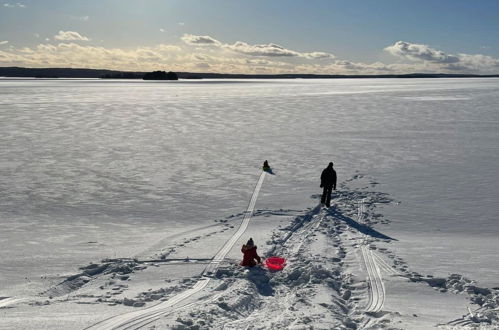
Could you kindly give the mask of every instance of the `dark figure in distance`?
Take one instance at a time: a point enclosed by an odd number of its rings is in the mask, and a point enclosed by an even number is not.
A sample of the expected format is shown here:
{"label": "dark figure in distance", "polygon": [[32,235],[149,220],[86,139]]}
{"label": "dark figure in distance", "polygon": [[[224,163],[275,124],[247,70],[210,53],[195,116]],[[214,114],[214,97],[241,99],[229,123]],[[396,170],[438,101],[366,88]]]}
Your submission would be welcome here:
{"label": "dark figure in distance", "polygon": [[264,171],[270,174],[274,175],[274,174],[267,160],[265,160],[262,167],[263,171]]}
{"label": "dark figure in distance", "polygon": [[333,189],[336,190],[336,186],[337,178],[336,172],[333,168],[333,162],[330,162],[327,168],[322,171],[321,178],[321,182],[320,187],[323,188],[323,192],[321,200],[321,203],[326,205],[326,207],[330,207],[331,194]]}
{"label": "dark figure in distance", "polygon": [[242,266],[247,266],[252,267],[256,265],[256,262],[261,263],[261,259],[258,255],[256,249],[257,251],[257,248],[254,244],[254,243],[251,237],[246,244],[242,246],[241,251],[244,255],[243,257],[243,261],[241,263]]}

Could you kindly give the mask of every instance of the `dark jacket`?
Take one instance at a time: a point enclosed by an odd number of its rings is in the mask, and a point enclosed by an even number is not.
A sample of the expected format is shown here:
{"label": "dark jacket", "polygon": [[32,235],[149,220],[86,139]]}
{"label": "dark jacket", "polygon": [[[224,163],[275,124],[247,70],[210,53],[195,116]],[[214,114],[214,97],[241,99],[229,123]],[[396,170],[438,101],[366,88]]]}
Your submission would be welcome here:
{"label": "dark jacket", "polygon": [[337,176],[335,171],[332,166],[328,166],[328,167],[324,169],[321,175],[321,187],[331,187],[335,189],[336,189]]}
{"label": "dark jacket", "polygon": [[247,266],[252,267],[256,265],[255,258],[259,264],[260,262],[261,264],[261,260],[257,253],[257,248],[258,247],[254,246],[243,245],[241,249],[241,251],[244,255],[243,260],[241,263],[242,266]]}

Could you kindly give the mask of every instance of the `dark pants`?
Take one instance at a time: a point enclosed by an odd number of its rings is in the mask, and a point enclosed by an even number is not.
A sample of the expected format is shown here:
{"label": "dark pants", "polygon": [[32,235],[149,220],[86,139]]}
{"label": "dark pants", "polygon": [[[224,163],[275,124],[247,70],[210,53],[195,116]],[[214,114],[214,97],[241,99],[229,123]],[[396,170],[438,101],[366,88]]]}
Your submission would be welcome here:
{"label": "dark pants", "polygon": [[323,188],[323,192],[321,200],[321,203],[327,205],[325,206],[330,207],[331,195],[333,186],[326,186],[324,187]]}

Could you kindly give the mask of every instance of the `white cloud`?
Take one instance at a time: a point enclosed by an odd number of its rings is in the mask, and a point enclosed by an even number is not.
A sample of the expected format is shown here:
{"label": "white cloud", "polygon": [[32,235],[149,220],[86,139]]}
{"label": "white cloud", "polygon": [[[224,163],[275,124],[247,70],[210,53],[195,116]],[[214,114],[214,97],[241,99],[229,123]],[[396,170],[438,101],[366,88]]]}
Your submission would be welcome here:
{"label": "white cloud", "polygon": [[37,33],[32,34],[37,38],[38,38],[41,36]]}
{"label": "white cloud", "polygon": [[499,66],[499,60],[486,55],[476,54],[472,55],[468,54],[459,54],[457,55],[447,54],[442,51],[433,49],[426,45],[416,44],[400,41],[393,45],[386,47],[384,50],[400,58],[405,58],[415,62],[419,62],[424,64],[419,67],[427,70],[425,71],[439,72],[437,71],[468,73],[497,73]]}
{"label": "white cloud", "polygon": [[9,41],[0,41],[0,45],[4,45],[9,43]]}
{"label": "white cloud", "polygon": [[433,49],[426,45],[420,44],[415,44],[402,41],[398,41],[393,45],[387,47],[383,50],[387,51],[393,55],[398,57],[405,58],[415,61],[425,61],[437,63],[455,63],[460,61],[456,56],[448,55],[441,51]]}
{"label": "white cloud", "polygon": [[[117,70],[136,71],[169,70],[175,71],[194,72],[206,71],[225,73],[266,73],[270,74],[289,73],[340,74],[397,74],[419,72],[477,73],[490,74],[499,74],[499,62],[496,58],[478,54],[474,55],[464,54],[450,55],[434,49],[428,52],[414,50],[409,46],[411,59],[401,54],[397,57],[409,60],[407,61],[388,64],[379,62],[371,63],[354,62],[344,59],[335,59],[333,54],[322,52],[301,52],[288,49],[275,43],[252,45],[241,41],[230,44],[224,43],[210,36],[184,35],[178,44],[160,44],[148,47],[124,48],[111,48],[74,42],[70,40],[57,43],[42,43],[35,47],[15,47],[6,42],[0,42],[3,46],[0,51],[0,66],[108,68]],[[451,61],[447,58],[458,58]],[[413,55],[423,53],[426,55]],[[396,54],[402,50],[397,50]]]}
{"label": "white cloud", "polygon": [[59,33],[53,37],[57,40],[70,41],[89,41],[90,39],[86,37],[81,35],[77,32],[73,31],[59,31]]}
{"label": "white cloud", "polygon": [[226,45],[225,47],[233,51],[249,55],[255,56],[284,57],[282,56],[289,57],[300,56],[300,53],[287,49],[279,45],[271,43],[267,44],[255,45],[250,45],[242,41],[238,41],[231,45]]}
{"label": "white cloud", "polygon": [[303,53],[303,57],[311,59],[332,59],[336,57],[332,54],[323,52],[312,52],[310,53]]}
{"label": "white cloud", "polygon": [[458,54],[459,62],[455,64],[448,65],[447,68],[451,70],[462,70],[470,72],[488,72],[493,71],[497,72],[499,65],[499,60],[485,55],[477,54],[473,55],[467,54]]}
{"label": "white cloud", "polygon": [[21,3],[17,3],[13,4],[9,3],[4,3],[4,5],[2,6],[9,8],[24,8],[27,6]]}
{"label": "white cloud", "polygon": [[200,46],[214,46],[219,47],[223,45],[217,40],[209,36],[198,36],[190,34],[184,34],[181,38],[186,44]]}
{"label": "white cloud", "polygon": [[178,24],[179,26],[183,26],[186,24],[183,22],[179,22]]}
{"label": "white cloud", "polygon": [[237,41],[233,44],[225,44],[210,36],[200,36],[189,34],[184,34],[181,39],[188,45],[201,46],[207,46],[216,47],[251,56],[268,57],[300,57],[308,59],[330,59],[334,58],[334,55],[323,52],[318,52],[302,53],[287,49],[284,47],[274,43],[251,45],[242,41]]}
{"label": "white cloud", "polygon": [[0,51],[0,65],[19,65],[35,67],[75,67],[98,68],[100,67],[119,70],[132,70],[143,71],[152,70],[160,68],[170,68],[176,60],[180,63],[185,62],[185,58],[182,58],[181,48],[173,45],[158,45],[154,47],[141,47],[133,49],[107,48],[95,46],[84,46],[70,42],[64,42],[56,45],[48,44],[40,44],[34,48],[17,48],[7,52]]}
{"label": "white cloud", "polygon": [[158,30],[163,33],[165,32],[165,29],[161,28]]}

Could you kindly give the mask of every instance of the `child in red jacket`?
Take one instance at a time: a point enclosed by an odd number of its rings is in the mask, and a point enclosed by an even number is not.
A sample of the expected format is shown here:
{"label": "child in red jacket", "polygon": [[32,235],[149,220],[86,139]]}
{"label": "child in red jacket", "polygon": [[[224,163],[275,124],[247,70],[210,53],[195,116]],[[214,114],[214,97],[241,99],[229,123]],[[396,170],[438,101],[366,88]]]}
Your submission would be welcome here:
{"label": "child in red jacket", "polygon": [[241,251],[244,255],[243,260],[241,263],[242,266],[247,266],[252,267],[256,265],[255,258],[258,263],[261,263],[261,259],[258,255],[256,249],[257,251],[257,248],[254,244],[254,243],[251,237],[246,244],[242,246]]}

